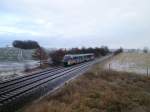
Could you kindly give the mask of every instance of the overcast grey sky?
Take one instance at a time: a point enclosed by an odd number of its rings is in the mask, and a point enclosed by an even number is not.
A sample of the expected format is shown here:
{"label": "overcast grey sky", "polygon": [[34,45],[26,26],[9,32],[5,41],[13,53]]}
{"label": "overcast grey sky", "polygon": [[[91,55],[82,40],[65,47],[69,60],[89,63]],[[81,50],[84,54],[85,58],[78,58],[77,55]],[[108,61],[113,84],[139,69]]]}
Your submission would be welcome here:
{"label": "overcast grey sky", "polygon": [[117,48],[121,46],[125,48],[142,48],[146,46],[150,47],[150,0],[0,0],[0,41],[1,47],[8,43],[16,39],[26,40],[27,39],[36,40],[40,42],[43,46],[56,48],[63,47],[79,47],[85,46],[87,47],[91,46],[93,47],[97,46],[106,45],[112,48]]}

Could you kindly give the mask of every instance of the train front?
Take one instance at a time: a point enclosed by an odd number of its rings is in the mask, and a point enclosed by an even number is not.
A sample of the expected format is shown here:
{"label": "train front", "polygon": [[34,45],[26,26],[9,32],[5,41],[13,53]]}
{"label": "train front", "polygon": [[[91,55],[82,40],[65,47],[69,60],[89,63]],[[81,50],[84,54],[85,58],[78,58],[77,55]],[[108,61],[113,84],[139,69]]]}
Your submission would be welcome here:
{"label": "train front", "polygon": [[71,56],[69,55],[65,55],[63,59],[63,62],[64,66],[69,66],[70,65],[69,61],[70,63]]}

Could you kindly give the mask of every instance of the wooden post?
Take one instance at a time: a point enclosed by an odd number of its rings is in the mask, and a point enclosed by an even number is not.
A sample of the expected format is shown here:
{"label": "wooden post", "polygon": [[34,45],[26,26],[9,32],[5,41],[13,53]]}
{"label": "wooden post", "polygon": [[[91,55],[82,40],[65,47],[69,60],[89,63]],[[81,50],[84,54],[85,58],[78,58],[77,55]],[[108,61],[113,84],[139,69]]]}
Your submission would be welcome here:
{"label": "wooden post", "polygon": [[109,69],[110,71],[111,64],[109,62]]}
{"label": "wooden post", "polygon": [[147,66],[147,78],[149,75],[149,70]]}

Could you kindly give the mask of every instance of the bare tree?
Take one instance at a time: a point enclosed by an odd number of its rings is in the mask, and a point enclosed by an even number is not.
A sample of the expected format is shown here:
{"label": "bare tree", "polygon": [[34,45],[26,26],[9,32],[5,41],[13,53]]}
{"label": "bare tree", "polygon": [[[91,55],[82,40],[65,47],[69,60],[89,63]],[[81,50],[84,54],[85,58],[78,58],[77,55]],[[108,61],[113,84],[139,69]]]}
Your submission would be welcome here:
{"label": "bare tree", "polygon": [[65,54],[66,54],[66,50],[60,49],[55,51],[54,51],[49,54],[51,58],[54,65],[60,65]]}
{"label": "bare tree", "polygon": [[144,53],[148,53],[148,47],[144,47],[143,51]]}
{"label": "bare tree", "polygon": [[40,66],[42,66],[47,60],[48,62],[48,56],[44,48],[40,47],[38,49],[37,48],[35,52],[32,56],[33,58],[37,60],[40,60]]}

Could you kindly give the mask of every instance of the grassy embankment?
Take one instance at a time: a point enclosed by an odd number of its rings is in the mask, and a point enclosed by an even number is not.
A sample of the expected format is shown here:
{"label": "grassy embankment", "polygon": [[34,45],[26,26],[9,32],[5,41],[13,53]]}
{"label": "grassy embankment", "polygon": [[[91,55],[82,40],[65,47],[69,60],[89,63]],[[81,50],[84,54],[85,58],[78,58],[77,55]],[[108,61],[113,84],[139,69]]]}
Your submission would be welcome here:
{"label": "grassy embankment", "polygon": [[131,73],[119,72],[103,70],[101,65],[95,65],[90,71],[85,74],[81,76],[76,80],[66,85],[59,91],[57,93],[47,97],[37,103],[34,103],[29,106],[25,108],[24,112],[150,112],[150,77],[145,77]]}

